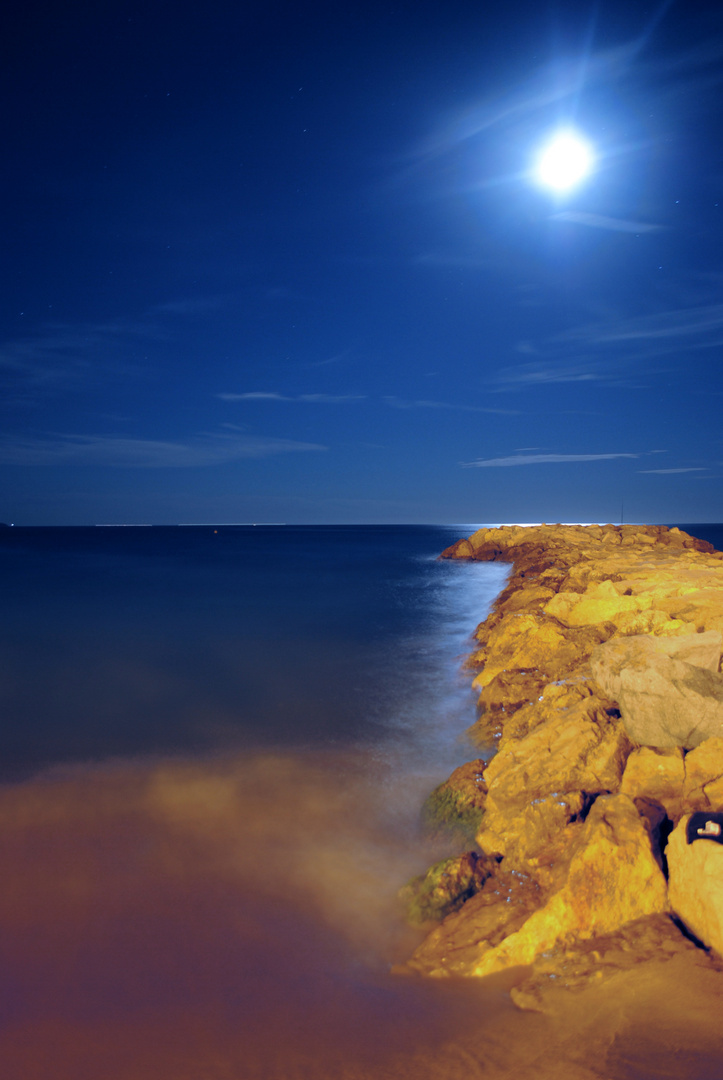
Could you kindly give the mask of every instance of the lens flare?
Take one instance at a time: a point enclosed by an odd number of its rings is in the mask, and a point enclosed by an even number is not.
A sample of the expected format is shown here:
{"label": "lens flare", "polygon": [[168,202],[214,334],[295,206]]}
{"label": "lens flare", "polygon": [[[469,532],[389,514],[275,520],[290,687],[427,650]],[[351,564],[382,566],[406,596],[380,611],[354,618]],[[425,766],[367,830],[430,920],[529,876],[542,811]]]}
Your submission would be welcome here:
{"label": "lens flare", "polygon": [[544,148],[538,158],[535,170],[535,175],[539,183],[558,192],[568,191],[582,181],[591,171],[594,163],[594,155],[590,146],[585,140],[573,132],[559,132]]}

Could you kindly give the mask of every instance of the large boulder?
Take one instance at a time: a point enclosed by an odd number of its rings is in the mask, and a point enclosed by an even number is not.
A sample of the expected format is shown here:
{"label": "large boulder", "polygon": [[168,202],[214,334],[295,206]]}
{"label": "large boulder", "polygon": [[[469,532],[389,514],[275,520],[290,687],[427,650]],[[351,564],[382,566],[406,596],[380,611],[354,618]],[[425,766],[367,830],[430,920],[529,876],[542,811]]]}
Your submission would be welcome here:
{"label": "large boulder", "polygon": [[562,629],[552,620],[533,614],[511,614],[498,621],[483,653],[478,654],[479,660],[485,662],[482,670],[473,682],[473,686],[480,691],[490,684],[497,675],[513,670],[539,670],[554,676],[559,666],[561,650],[565,648],[566,642]]}
{"label": "large boulder", "polygon": [[559,792],[533,800],[502,823],[497,816],[493,821],[493,830],[481,831],[480,838],[489,846],[505,846],[505,867],[529,874],[546,891],[558,886],[565,873],[570,854],[583,827],[583,819],[593,797],[581,791],[563,793]]}
{"label": "large boulder", "polygon": [[711,737],[685,756],[685,776],[683,792],[685,810],[703,810],[723,807],[723,737]]}
{"label": "large boulder", "polygon": [[603,643],[594,650],[590,662],[593,676],[603,691],[619,704],[626,730],[632,739],[644,746],[693,748],[711,736],[723,736],[723,677],[718,672],[721,650],[721,635],[718,630],[675,638],[662,638],[645,635],[617,638]]}
{"label": "large boulder", "polygon": [[643,746],[633,751],[628,758],[622,778],[620,791],[633,799],[643,799],[655,801],[663,807],[667,816],[674,821],[679,820],[684,808],[685,766],[683,751],[678,747],[661,749]]}
{"label": "large boulder", "polygon": [[647,595],[630,595],[620,594],[611,580],[590,584],[582,595],[564,591],[551,598],[544,608],[546,614],[554,616],[566,625],[572,627],[616,621],[623,614],[638,613],[649,610],[652,606],[652,598]]}
{"label": "large boulder", "polygon": [[492,948],[522,926],[541,903],[540,889],[534,881],[526,875],[506,870],[501,865],[477,893],[458,911],[450,915],[428,935],[405,965],[397,970],[439,977],[454,975],[471,975],[482,954]]}
{"label": "large boulder", "polygon": [[670,836],[666,850],[669,873],[669,896],[671,907],[690,931],[702,942],[723,957],[723,845],[702,837],[688,844],[687,833],[690,816],[685,816],[679,823]]}
{"label": "large boulder", "polygon": [[665,748],[641,747],[633,751],[628,758],[619,791],[638,801],[651,801],[662,807],[668,817],[676,824],[685,813],[723,807],[723,737],[711,737],[684,755],[681,748]]}
{"label": "large boulder", "polygon": [[612,932],[634,919],[668,911],[666,882],[653,850],[649,831],[634,804],[626,795],[600,796],[592,808],[578,839],[570,861],[564,885],[514,933],[494,947],[479,950],[479,959],[469,974],[482,976],[514,966],[529,964],[539,955],[548,951],[570,937],[581,940]]}
{"label": "large boulder", "polygon": [[599,796],[567,852],[566,871],[557,889],[547,894],[530,875],[506,869],[506,859],[477,895],[442,923],[418,948],[408,967],[430,975],[484,976],[510,967],[531,964],[538,956],[572,940],[579,941],[615,932],[634,919],[668,911],[666,882],[653,851],[649,831],[631,799],[623,795]]}
{"label": "large boulder", "polygon": [[[509,741],[492,760],[485,773],[488,790],[486,810],[477,842],[486,854],[511,855],[521,846],[529,852],[528,837],[531,813],[535,806],[549,810],[545,817],[553,827],[559,827],[579,814],[577,800],[581,792],[591,795],[618,790],[626,758],[633,748],[618,717],[610,714],[601,699],[588,697],[563,710],[552,709],[548,719],[518,741]],[[560,817],[554,813],[556,801],[560,804]],[[574,795],[574,802],[567,799],[567,795]]]}
{"label": "large boulder", "polygon": [[[578,668],[590,656],[597,645],[610,635],[603,629],[589,626],[572,628],[563,626],[558,620],[537,612],[506,612],[500,616],[494,617],[476,633],[482,647],[471,654],[470,665],[482,668],[473,683],[474,688],[482,692],[497,680],[499,687],[489,703],[494,707],[499,705],[500,691],[499,680],[517,680],[519,674],[530,674],[545,681],[563,679]],[[486,697],[480,697],[480,705],[486,708]],[[515,684],[513,692],[519,690]]]}

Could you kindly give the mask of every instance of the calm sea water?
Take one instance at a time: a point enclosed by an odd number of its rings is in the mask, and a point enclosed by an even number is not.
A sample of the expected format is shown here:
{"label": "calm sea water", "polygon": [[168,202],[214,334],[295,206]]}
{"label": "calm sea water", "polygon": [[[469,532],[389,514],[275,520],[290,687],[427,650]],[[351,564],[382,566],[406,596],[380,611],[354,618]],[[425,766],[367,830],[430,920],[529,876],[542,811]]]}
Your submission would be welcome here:
{"label": "calm sea water", "polygon": [[549,1018],[514,1010],[504,980],[416,980],[390,975],[390,964],[409,955],[420,935],[405,926],[395,897],[401,883],[450,849],[419,834],[418,819],[422,798],[455,764],[472,756],[461,735],[475,715],[468,679],[458,670],[472,633],[505,581],[505,566],[439,562],[436,555],[473,526],[449,527],[218,527],[122,529],[16,529],[0,531],[0,867],[0,1075],[6,1080],[467,1080],[471,1076],[525,1080],[711,1080],[719,1075],[718,990],[697,972],[680,971],[597,999],[593,1007]]}
{"label": "calm sea water", "polygon": [[453,664],[504,582],[505,567],[438,562],[437,554],[471,527],[248,527],[4,529],[0,534],[0,716],[0,768],[6,777],[59,761],[101,760],[107,757],[248,747],[333,746],[382,740],[399,727],[433,730],[438,744],[469,721],[470,698],[460,690]]}

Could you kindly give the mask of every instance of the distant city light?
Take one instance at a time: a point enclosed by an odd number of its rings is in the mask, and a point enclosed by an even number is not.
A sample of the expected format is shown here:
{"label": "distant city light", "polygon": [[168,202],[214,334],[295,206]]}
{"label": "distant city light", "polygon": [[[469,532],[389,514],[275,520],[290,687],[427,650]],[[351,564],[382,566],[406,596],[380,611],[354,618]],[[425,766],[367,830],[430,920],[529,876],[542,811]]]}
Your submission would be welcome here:
{"label": "distant city light", "polygon": [[554,191],[563,192],[572,189],[591,172],[594,162],[594,155],[591,147],[583,138],[570,131],[565,131],[557,134],[543,149],[538,157],[534,173],[538,182]]}

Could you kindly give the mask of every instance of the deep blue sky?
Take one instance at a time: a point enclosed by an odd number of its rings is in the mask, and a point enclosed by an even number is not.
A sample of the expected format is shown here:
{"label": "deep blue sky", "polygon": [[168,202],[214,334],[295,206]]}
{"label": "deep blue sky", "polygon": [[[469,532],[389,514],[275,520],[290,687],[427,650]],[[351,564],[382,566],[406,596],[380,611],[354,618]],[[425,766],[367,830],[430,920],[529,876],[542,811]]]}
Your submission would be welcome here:
{"label": "deep blue sky", "polygon": [[[21,524],[252,522],[619,521],[664,521],[723,521],[723,7],[707,3],[492,4],[459,2],[233,3],[221,0],[67,3],[25,0],[1,26],[3,271],[0,305],[2,405],[0,519]],[[587,136],[598,154],[595,173],[564,199],[544,192],[529,175],[535,155],[549,133],[571,124]]]}

